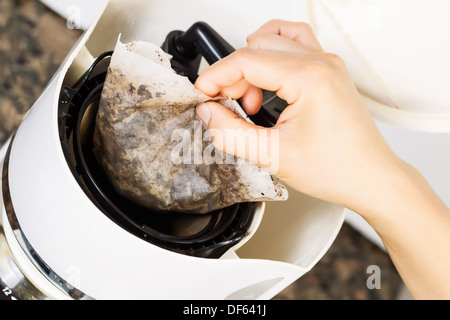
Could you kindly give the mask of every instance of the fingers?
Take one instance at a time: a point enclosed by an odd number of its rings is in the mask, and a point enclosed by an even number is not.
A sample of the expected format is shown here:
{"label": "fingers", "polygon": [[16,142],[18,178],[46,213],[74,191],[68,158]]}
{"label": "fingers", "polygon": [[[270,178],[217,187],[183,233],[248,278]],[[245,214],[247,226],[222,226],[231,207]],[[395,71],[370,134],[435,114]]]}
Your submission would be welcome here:
{"label": "fingers", "polygon": [[230,88],[238,88],[234,92],[243,92],[243,79],[251,86],[274,92],[291,106],[299,101],[303,93],[308,94],[308,89],[314,90],[325,85],[330,85],[337,76],[347,72],[344,61],[337,55],[323,52],[317,53],[297,53],[268,50],[260,50],[248,48],[241,48],[225,58],[217,62],[204,71],[197,79],[195,86],[207,95],[213,97]]}
{"label": "fingers", "polygon": [[220,93],[224,89],[238,85],[242,80],[246,80],[250,85],[267,90],[277,92],[281,98],[286,100],[289,104],[295,102],[298,98],[299,90],[283,90],[283,86],[286,86],[286,79],[292,79],[292,75],[299,64],[299,60],[293,58],[280,52],[273,51],[257,50],[246,48],[242,48],[212,65],[201,74],[195,83],[196,87],[206,94],[213,97]]}
{"label": "fingers", "polygon": [[240,100],[247,115],[254,115],[258,113],[261,107],[263,100],[263,95],[261,89],[258,88],[254,86],[249,85],[249,86],[245,93],[241,96]]}
{"label": "fingers", "polygon": [[247,47],[255,49],[276,50],[294,54],[298,53],[302,53],[323,52],[322,50],[313,49],[310,47],[298,42],[288,38],[273,34],[269,33],[261,33],[253,36],[247,40]]}
{"label": "fingers", "polygon": [[211,97],[220,94],[225,95],[234,99],[241,98],[245,109],[248,114],[254,114],[259,110],[262,96],[258,88],[276,92],[279,96],[290,104],[298,100],[300,92],[300,83],[296,84],[298,88],[287,88],[288,84],[293,85],[292,77],[303,78],[297,73],[302,72],[301,64],[324,62],[324,53],[309,25],[304,23],[272,20],[248,37],[248,47],[240,49],[224,59],[216,63],[201,74],[196,83],[196,87]]}
{"label": "fingers", "polygon": [[275,172],[278,168],[278,134],[278,130],[274,129],[269,129],[257,126],[241,118],[225,107],[215,102],[207,102],[199,105],[196,110],[197,116],[208,129],[215,147],[224,152],[256,164],[260,167]]}
{"label": "fingers", "polygon": [[[262,44],[269,44],[260,36],[270,34],[276,36],[280,36],[280,38],[285,38],[302,45],[305,48],[313,51],[322,52],[323,50],[321,46],[313,32],[311,28],[308,24],[301,22],[294,22],[278,20],[271,20],[262,26],[256,31],[252,34],[248,36],[247,41],[248,43],[257,41],[259,36],[259,41],[262,41]],[[266,49],[273,49],[275,48],[263,47]],[[274,39],[274,36],[269,38]]]}
{"label": "fingers", "polygon": [[[248,37],[248,47],[239,49],[229,56],[216,63],[202,73],[195,83],[196,87],[210,96],[222,95],[236,99],[240,98],[246,112],[250,115],[256,114],[260,109],[262,101],[262,94],[259,88],[275,92],[290,104],[294,103],[300,96],[300,83],[293,84],[292,76],[302,78],[295,72],[301,72],[301,65],[310,62],[323,62],[323,52],[309,25],[303,23],[272,20],[264,25],[254,33]],[[297,88],[286,88],[290,85],[297,85]]]}
{"label": "fingers", "polygon": [[263,97],[261,89],[251,85],[244,79],[242,79],[232,86],[224,88],[219,94],[219,95],[231,98],[235,100],[239,99],[243,106],[245,111],[248,115],[252,115],[256,114],[259,110],[261,106]]}
{"label": "fingers", "polygon": [[220,150],[226,153],[237,156],[246,160],[249,160],[251,154],[257,152],[256,145],[251,145],[247,146],[247,150],[240,148],[241,149],[236,148],[236,143],[234,143],[236,132],[240,131],[253,130],[258,127],[241,118],[225,107],[215,102],[208,102],[198,105],[196,111],[198,117],[208,129],[215,147]]}

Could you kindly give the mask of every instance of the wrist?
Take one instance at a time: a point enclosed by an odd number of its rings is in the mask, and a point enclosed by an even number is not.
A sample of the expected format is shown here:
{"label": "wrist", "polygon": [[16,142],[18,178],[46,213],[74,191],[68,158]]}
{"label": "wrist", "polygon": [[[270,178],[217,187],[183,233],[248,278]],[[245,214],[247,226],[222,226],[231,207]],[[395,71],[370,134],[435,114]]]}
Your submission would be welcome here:
{"label": "wrist", "polygon": [[[395,209],[398,203],[402,202],[409,192],[406,190],[415,184],[414,169],[407,163],[395,156],[387,161],[381,162],[380,160],[376,161],[376,166],[373,162],[369,169],[365,169],[356,177],[346,201],[343,205],[361,215],[364,219],[369,220],[377,218],[378,219]],[[359,181],[365,181],[361,184]]]}
{"label": "wrist", "polygon": [[400,222],[419,212],[441,211],[447,211],[448,209],[418,170],[413,166],[398,158],[385,172],[377,177],[376,182],[371,185],[370,196],[360,203],[360,207],[350,208],[359,214],[377,229],[378,225],[387,225],[392,222]]}

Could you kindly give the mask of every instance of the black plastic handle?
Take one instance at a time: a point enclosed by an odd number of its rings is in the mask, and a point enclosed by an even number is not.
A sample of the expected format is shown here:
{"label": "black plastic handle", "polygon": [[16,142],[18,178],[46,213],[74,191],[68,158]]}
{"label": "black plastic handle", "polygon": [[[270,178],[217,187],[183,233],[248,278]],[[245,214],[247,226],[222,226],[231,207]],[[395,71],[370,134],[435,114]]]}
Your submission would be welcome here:
{"label": "black plastic handle", "polygon": [[236,50],[212,28],[206,22],[196,22],[185,32],[179,35],[175,41],[178,49],[184,56],[194,57],[199,53],[203,56],[208,63],[212,64],[222,59]]}

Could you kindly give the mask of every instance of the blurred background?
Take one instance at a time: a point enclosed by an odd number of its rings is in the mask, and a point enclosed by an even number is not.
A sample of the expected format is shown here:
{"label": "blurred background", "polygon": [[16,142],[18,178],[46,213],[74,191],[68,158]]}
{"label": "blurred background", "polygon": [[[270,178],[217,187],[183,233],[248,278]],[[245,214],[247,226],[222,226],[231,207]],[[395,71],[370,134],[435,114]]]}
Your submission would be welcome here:
{"label": "blurred background", "polygon": [[[14,132],[24,115],[37,99],[68,53],[82,34],[81,30],[69,28],[67,21],[39,1],[31,0],[0,0],[0,146]],[[353,299],[364,300],[409,299],[410,297],[388,255],[381,247],[374,244],[345,222],[334,243],[313,269],[279,294],[273,299]],[[366,282],[371,274],[367,269],[372,265],[379,266],[381,273],[381,289],[369,289]]]}

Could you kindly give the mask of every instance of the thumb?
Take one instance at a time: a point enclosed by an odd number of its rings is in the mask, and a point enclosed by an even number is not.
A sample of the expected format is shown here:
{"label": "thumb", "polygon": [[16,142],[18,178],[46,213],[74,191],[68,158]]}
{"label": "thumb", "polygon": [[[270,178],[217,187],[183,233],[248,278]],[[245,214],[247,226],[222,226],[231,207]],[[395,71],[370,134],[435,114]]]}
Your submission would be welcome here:
{"label": "thumb", "polygon": [[258,126],[243,119],[227,108],[216,102],[209,101],[198,105],[196,110],[197,116],[208,130],[215,147],[223,152],[246,160],[257,165],[262,168],[266,168],[273,173],[278,169],[278,159],[279,137],[278,129],[268,128]]}

